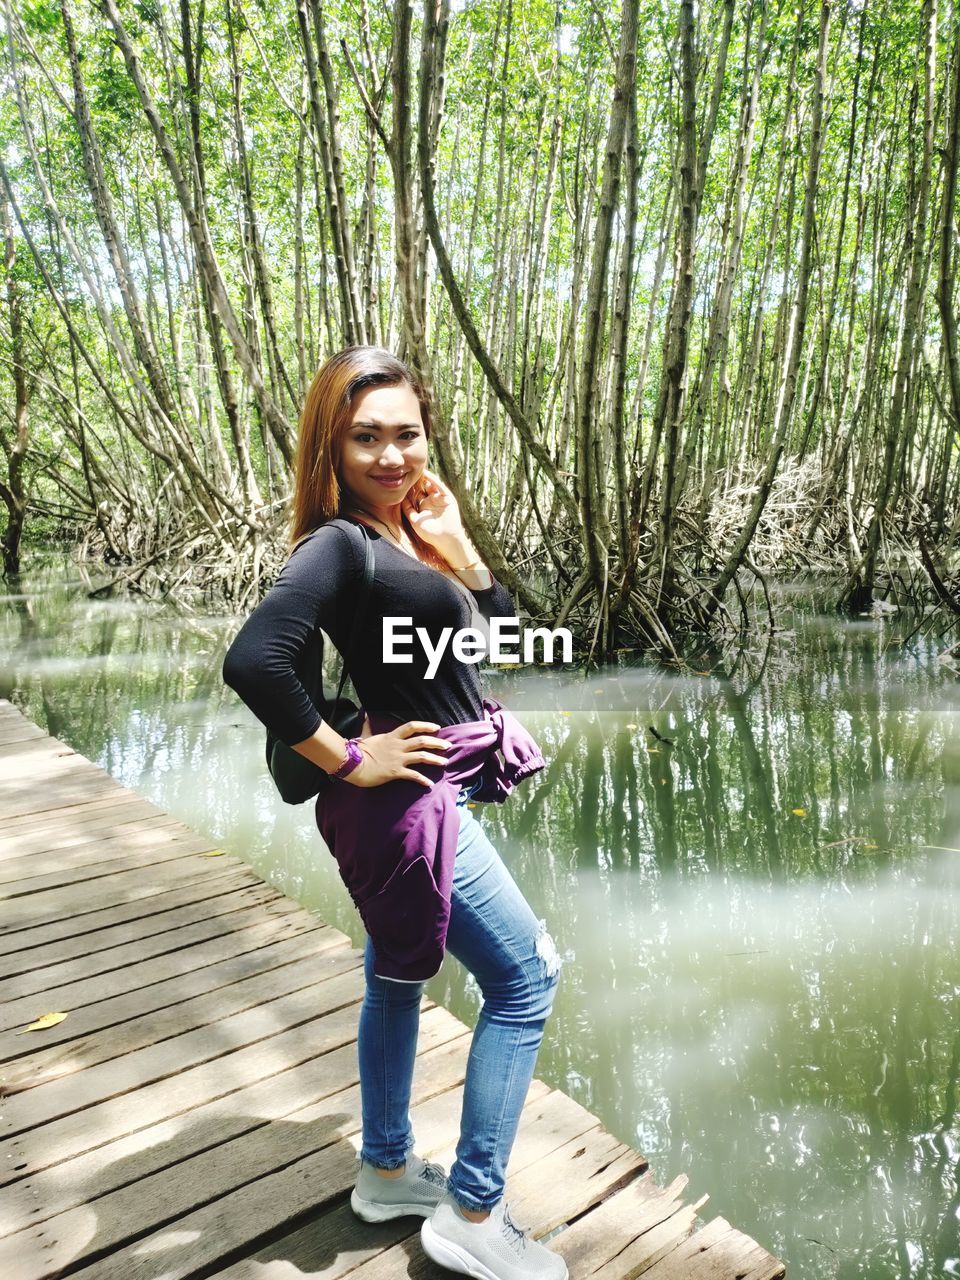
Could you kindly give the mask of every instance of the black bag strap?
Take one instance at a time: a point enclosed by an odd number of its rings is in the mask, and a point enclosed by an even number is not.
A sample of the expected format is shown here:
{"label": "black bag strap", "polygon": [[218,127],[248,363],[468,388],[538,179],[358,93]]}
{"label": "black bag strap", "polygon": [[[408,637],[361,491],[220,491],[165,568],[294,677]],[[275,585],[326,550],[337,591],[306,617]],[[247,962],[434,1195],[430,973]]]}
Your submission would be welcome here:
{"label": "black bag strap", "polygon": [[[362,626],[371,594],[371,586],[374,574],[375,560],[373,541],[369,536],[365,524],[357,521],[364,544],[364,563],[360,586],[360,596],[352,627],[348,652],[356,652],[362,630]],[[322,634],[318,634],[317,652],[317,681],[320,700],[324,703],[322,654],[323,648]],[[346,662],[341,655],[342,669],[339,686],[334,701],[334,707],[340,699],[347,674]],[[316,531],[312,531],[298,540],[292,549],[290,555]],[[330,524],[339,524],[341,528],[350,523],[338,517],[328,522]]]}
{"label": "black bag strap", "polygon": [[[348,652],[356,653],[362,631],[362,627],[371,593],[371,584],[373,579],[375,559],[372,540],[368,535],[366,527],[362,522],[358,522],[364,545],[364,563],[360,588],[360,597],[354,619]],[[347,672],[346,661],[342,658],[343,666],[339,685],[335,700],[335,705],[341,695]]]}

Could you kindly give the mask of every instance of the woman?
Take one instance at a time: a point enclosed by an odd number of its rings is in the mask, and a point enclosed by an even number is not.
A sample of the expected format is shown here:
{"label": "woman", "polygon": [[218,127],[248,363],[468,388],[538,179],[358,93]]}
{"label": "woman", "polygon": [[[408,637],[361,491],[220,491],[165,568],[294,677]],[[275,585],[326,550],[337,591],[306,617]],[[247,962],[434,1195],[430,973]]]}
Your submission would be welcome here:
{"label": "woman", "polygon": [[[517,781],[545,764],[533,740],[496,698],[484,697],[477,665],[458,659],[448,644],[431,679],[426,678],[427,654],[421,649],[396,666],[383,662],[383,618],[404,616],[437,643],[442,632],[515,615],[509,594],[487,569],[465,533],[453,493],[426,467],[431,418],[423,389],[403,363],[379,348],[352,346],[332,357],[315,376],[301,413],[291,543],[298,543],[270,591],[239,632],[224,660],[223,677],[276,736],[334,776],[317,797],[317,820],[366,925],[365,992],[357,1031],[362,1113],[361,1165],[350,1203],[359,1217],[374,1222],[412,1213],[424,1217],[420,1240],[429,1256],[449,1269],[488,1280],[566,1280],[565,1261],[516,1227],[503,1197],[506,1167],[558,980],[560,960],[543,920],[539,922],[467,805],[468,798],[503,800]],[[484,999],[469,1053],[457,1158],[449,1173],[414,1154],[409,1109],[423,982],[436,971],[446,948],[477,978]],[[357,606],[364,551],[362,523],[374,543],[375,571],[359,646],[344,657],[365,713],[361,737],[346,740],[321,718],[297,676],[296,663],[319,626],[344,654]],[[418,949],[409,930],[430,934]]]}

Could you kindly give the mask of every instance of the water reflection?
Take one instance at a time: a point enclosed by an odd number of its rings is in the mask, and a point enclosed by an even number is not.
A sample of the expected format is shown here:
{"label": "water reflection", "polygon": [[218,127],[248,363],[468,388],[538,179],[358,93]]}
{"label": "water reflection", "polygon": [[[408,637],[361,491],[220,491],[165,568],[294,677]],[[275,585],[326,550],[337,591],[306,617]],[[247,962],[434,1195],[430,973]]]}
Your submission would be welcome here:
{"label": "water reflection", "polygon": [[[726,673],[707,659],[682,673],[626,665],[588,678],[570,669],[491,673],[490,684],[541,741],[549,766],[505,806],[478,806],[478,815],[565,956],[564,974],[536,1070],[593,1110],[611,1131],[646,1151],[658,1182],[686,1172],[691,1198],[709,1192],[705,1215],[721,1214],[785,1259],[794,1277],[936,1277],[958,1274],[958,1091],[960,1080],[960,694],[929,641],[905,637],[907,623],[819,616],[785,598],[777,606],[785,631]],[[0,690],[40,724],[191,825],[245,857],[267,878],[361,942],[361,927],[308,811],[283,807],[264,774],[261,728],[220,682],[220,662],[238,620],[176,615],[129,601],[87,599],[74,568],[37,575],[2,601]],[[480,1001],[474,982],[449,958],[428,993],[470,1021]]]}

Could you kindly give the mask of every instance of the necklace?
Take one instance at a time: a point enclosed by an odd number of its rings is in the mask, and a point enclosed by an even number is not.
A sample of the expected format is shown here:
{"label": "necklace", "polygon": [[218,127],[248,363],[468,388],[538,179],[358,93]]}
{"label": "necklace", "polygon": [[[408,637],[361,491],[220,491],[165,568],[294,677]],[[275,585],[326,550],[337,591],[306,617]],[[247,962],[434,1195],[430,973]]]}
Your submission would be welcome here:
{"label": "necklace", "polygon": [[420,558],[414,550],[409,550],[393,533],[389,526],[383,521],[367,512],[362,512],[365,516],[383,527],[387,532],[394,543],[401,551],[429,569],[440,573],[450,581],[455,584],[472,608],[476,609],[476,603],[469,590],[452,570],[437,569]]}
{"label": "necklace", "polygon": [[390,527],[383,521],[378,518],[373,516],[366,512],[363,514],[385,529],[391,539],[401,550],[417,559],[420,559],[414,553],[404,546],[401,540],[395,535]]}

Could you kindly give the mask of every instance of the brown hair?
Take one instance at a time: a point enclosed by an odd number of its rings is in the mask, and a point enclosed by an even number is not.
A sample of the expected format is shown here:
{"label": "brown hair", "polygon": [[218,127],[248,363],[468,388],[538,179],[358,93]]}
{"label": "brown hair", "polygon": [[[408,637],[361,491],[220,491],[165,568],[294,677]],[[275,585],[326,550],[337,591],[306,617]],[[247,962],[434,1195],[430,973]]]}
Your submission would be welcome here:
{"label": "brown hair", "polygon": [[[295,485],[289,543],[291,548],[301,537],[344,512],[348,498],[342,491],[338,473],[344,436],[352,420],[355,398],[368,388],[406,384],[418,398],[425,435],[429,441],[431,430],[429,401],[423,386],[406,365],[388,351],[372,346],[354,345],[343,349],[328,359],[317,372],[308,390],[300,417],[295,472]],[[402,513],[401,520],[420,557],[437,568],[450,568],[447,560],[434,548],[418,536]],[[415,502],[422,488],[419,481],[410,492]],[[383,535],[382,527],[371,523],[371,527]]]}

